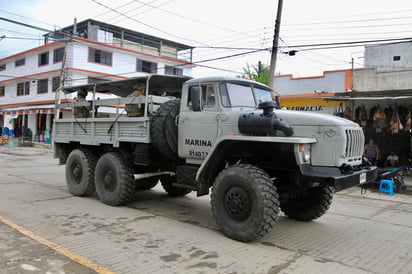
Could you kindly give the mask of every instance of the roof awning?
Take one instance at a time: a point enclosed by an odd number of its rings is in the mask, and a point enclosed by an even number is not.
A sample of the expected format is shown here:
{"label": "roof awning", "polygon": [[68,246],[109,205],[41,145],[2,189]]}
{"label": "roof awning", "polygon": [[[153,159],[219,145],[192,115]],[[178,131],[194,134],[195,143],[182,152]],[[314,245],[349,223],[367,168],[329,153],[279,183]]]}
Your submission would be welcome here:
{"label": "roof awning", "polygon": [[90,92],[94,92],[93,91],[96,86],[96,92],[103,93],[108,93],[116,95],[120,97],[125,97],[129,95],[134,89],[133,87],[137,84],[142,83],[144,84],[149,83],[149,94],[158,95],[162,95],[164,92],[180,94],[183,83],[192,78],[191,77],[183,76],[159,75],[148,75],[146,76],[136,77],[125,79],[126,80],[109,81],[93,84],[88,84],[76,86],[66,87],[63,88],[64,93],[70,93],[78,91],[80,89],[85,89]]}
{"label": "roof awning", "polygon": [[3,109],[2,111],[4,115],[27,114],[32,114],[41,113],[43,114],[54,113],[54,105],[44,105],[42,106],[26,106],[11,108],[7,109]]}
{"label": "roof awning", "polygon": [[369,91],[356,91],[339,93],[335,93],[334,100],[347,100],[351,101],[370,100],[403,100],[412,98],[412,90],[408,89],[409,90],[391,90]]}
{"label": "roof awning", "polygon": [[381,96],[369,97],[350,97],[347,96],[343,97],[336,97],[331,100],[351,101],[364,101],[371,100],[369,101],[386,100],[401,100],[412,99],[412,96],[396,96],[392,97],[388,96],[384,96],[380,97]]}
{"label": "roof awning", "polygon": [[335,100],[333,93],[322,93],[318,94],[302,94],[286,95],[280,96],[280,102],[281,106],[289,108],[294,107],[315,106],[330,107],[334,107],[339,106],[341,102],[345,101],[345,99],[341,100]]}

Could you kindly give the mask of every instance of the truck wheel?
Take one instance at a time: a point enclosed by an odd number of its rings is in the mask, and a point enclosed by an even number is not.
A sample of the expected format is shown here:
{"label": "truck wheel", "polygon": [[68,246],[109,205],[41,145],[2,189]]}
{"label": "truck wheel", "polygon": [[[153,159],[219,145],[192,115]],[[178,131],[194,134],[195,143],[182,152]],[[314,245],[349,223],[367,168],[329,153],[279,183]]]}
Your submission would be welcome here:
{"label": "truck wheel", "polygon": [[160,178],[161,184],[163,188],[169,195],[174,197],[183,196],[191,192],[192,190],[186,188],[178,187],[174,186],[173,183],[176,183],[177,179],[176,180],[176,176],[172,176],[166,175],[167,176],[163,176]]}
{"label": "truck wheel", "polygon": [[240,164],[228,168],[220,172],[214,184],[211,196],[211,205],[213,214],[217,224],[221,231],[229,237],[233,239],[245,242],[249,242],[259,239],[272,230],[274,224],[278,217],[279,209],[279,199],[276,187],[270,179],[267,173],[261,169],[249,164]]}
{"label": "truck wheel", "polygon": [[68,156],[65,168],[65,174],[66,182],[68,189],[70,193],[76,196],[87,196],[92,194],[95,192],[94,175],[97,158],[93,153],[86,149],[75,149]]}
{"label": "truck wheel", "polygon": [[114,206],[125,204],[130,201],[135,189],[134,182],[134,178],[132,172],[132,170],[124,159],[119,153],[111,152],[105,154],[98,160],[95,171],[95,183],[98,196],[103,203]]}
{"label": "truck wheel", "polygon": [[159,107],[156,114],[152,116],[151,125],[151,135],[153,144],[162,155],[167,158],[171,160],[176,160],[177,156],[178,136],[178,128],[175,121],[176,117],[179,113],[180,109],[180,99],[174,99],[166,102]]}
{"label": "truck wheel", "polygon": [[325,214],[329,208],[331,204],[333,196],[333,188],[329,186],[316,186],[318,187],[309,188],[305,191],[300,194],[288,199],[288,200],[285,204],[281,204],[281,209],[287,217],[300,221],[310,221],[318,218]]}
{"label": "truck wheel", "polygon": [[135,180],[136,191],[137,190],[148,190],[154,187],[158,184],[159,178],[157,177],[147,177],[149,178],[139,179]]}

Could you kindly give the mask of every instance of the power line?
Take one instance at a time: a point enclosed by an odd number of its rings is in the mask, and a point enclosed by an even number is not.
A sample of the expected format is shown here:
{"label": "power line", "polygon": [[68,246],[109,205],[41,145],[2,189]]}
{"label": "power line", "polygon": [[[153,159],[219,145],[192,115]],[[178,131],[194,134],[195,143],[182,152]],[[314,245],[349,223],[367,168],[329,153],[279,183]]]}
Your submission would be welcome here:
{"label": "power line", "polygon": [[[335,46],[354,45],[364,45],[373,43],[386,42],[392,42],[399,41],[397,42],[406,41],[411,41],[412,37],[406,37],[408,38],[403,38],[383,39],[372,40],[356,41],[343,42],[333,43],[329,43],[309,44],[287,46],[290,48],[317,47],[318,47],[325,46],[323,47],[331,46]],[[285,47],[280,46],[283,48]]]}
{"label": "power line", "polygon": [[159,28],[153,26],[137,19],[129,16],[110,7],[104,4],[103,4],[96,0],[91,0],[94,2],[99,5],[104,7],[125,17],[145,26],[155,30],[173,37],[176,38],[187,41],[194,42],[202,44],[204,44],[195,40],[184,38],[173,34],[169,32],[163,30]]}
{"label": "power line", "polygon": [[411,19],[411,17],[409,16],[402,16],[400,17],[381,18],[371,19],[364,19],[354,20],[334,21],[317,22],[309,23],[297,23],[287,24],[283,25],[286,27],[291,26],[301,26],[314,25],[333,24],[345,24],[349,23],[366,22],[382,21],[395,20],[407,19]]}
{"label": "power line", "polygon": [[143,5],[148,6],[166,13],[185,19],[190,21],[195,22],[208,26],[226,31],[235,33],[249,36],[249,34],[246,34],[242,32],[235,31],[231,29],[226,28],[219,26],[193,18],[174,12],[173,12],[169,10],[163,9],[158,6],[154,6],[139,0],[134,0],[134,1],[142,4]]}
{"label": "power line", "polygon": [[1,9],[0,10],[0,11],[10,14],[23,18],[28,19],[32,21],[38,22],[40,23],[54,27],[57,27],[54,25],[49,24],[49,23],[34,19],[27,17],[11,12]]}
{"label": "power line", "polygon": [[35,38],[19,37],[15,37],[5,36],[4,39],[10,39],[25,40],[30,40],[37,41],[41,41],[44,40],[39,38]]}
{"label": "power line", "polygon": [[[126,3],[115,8],[115,9],[119,9],[128,5],[134,2],[134,0],[133,0],[131,1],[130,1]],[[110,10],[108,11],[106,11],[100,14],[93,17],[94,18],[100,17],[111,12]]]}
{"label": "power line", "polygon": [[2,17],[0,17],[0,20],[6,21],[12,23],[20,25],[31,28],[36,29],[42,31],[49,32],[53,32],[53,31],[46,29],[35,26],[28,24],[16,21]]}
{"label": "power line", "polygon": [[[152,8],[147,9],[142,11],[140,11],[131,15],[132,17],[137,16],[148,12],[154,9]],[[164,2],[158,5],[158,7],[166,5],[176,0],[170,0],[165,2]],[[140,9],[144,7],[144,5],[142,5],[138,7],[135,9],[130,11],[135,11]],[[114,22],[114,24],[116,24],[125,20],[127,19],[121,19]],[[149,4],[153,3],[159,0],[154,0],[150,2],[149,3]],[[111,20],[116,18],[118,17],[113,17],[115,18],[108,19]],[[132,1],[135,2],[134,0]],[[127,13],[129,13],[128,11]]]}

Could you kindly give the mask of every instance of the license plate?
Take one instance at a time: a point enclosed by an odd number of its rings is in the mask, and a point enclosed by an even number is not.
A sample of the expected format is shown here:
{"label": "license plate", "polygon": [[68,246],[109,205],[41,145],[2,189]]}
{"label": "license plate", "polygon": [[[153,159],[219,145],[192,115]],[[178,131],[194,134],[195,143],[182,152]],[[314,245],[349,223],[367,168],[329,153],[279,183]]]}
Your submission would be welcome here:
{"label": "license plate", "polygon": [[358,183],[362,184],[366,183],[366,173],[361,173],[359,179],[360,177],[360,182]]}

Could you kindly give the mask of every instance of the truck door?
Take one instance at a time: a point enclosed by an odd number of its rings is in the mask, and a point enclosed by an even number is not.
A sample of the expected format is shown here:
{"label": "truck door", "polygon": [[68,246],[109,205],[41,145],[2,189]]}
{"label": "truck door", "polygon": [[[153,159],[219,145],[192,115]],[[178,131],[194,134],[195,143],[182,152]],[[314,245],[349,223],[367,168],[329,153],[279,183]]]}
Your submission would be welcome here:
{"label": "truck door", "polygon": [[[189,87],[188,88],[187,96],[183,97],[182,104],[186,104],[181,109],[179,120],[179,157],[187,159],[187,163],[199,163],[205,158],[217,139],[218,133],[218,114],[219,110],[218,98],[215,86],[212,84],[197,84]],[[199,94],[200,104],[200,109],[193,109],[192,95],[194,90]]]}

